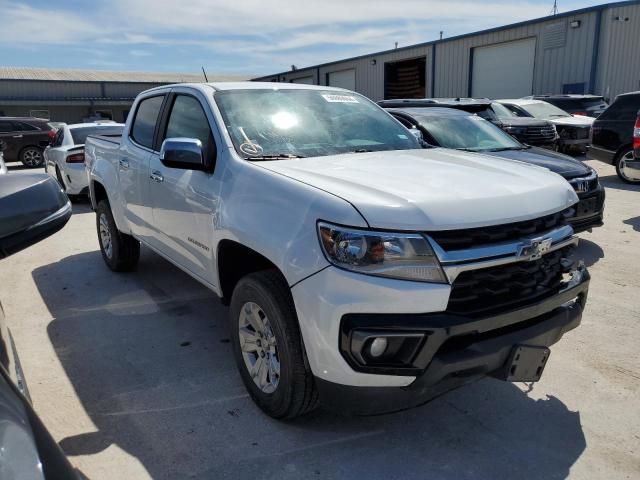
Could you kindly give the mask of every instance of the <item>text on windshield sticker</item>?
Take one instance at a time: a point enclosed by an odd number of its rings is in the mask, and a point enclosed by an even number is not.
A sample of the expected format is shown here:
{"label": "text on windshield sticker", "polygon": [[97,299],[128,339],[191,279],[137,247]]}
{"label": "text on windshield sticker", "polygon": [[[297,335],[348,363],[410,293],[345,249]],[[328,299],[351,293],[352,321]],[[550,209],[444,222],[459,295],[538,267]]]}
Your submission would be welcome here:
{"label": "text on windshield sticker", "polygon": [[357,99],[353,96],[348,95],[326,94],[322,94],[322,96],[327,102],[338,103],[359,103]]}

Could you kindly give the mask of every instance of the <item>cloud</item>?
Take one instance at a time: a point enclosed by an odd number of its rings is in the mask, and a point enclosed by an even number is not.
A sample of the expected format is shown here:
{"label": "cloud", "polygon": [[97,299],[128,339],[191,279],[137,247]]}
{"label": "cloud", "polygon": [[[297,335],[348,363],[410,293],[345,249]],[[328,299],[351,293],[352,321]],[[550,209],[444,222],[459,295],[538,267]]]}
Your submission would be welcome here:
{"label": "cloud", "polygon": [[[61,1],[50,7],[40,5],[36,8],[15,0],[0,0],[0,10],[3,15],[0,41],[5,48],[13,47],[24,49],[34,45],[98,45],[110,51],[114,60],[124,53],[128,57],[150,57],[171,57],[183,65],[215,63],[231,70],[260,73],[283,69],[294,63],[300,67],[380,50],[391,49],[396,41],[402,46],[435,39],[441,29],[449,36],[542,16],[549,14],[549,6],[535,0],[494,0],[482,1],[460,0],[406,0],[393,2],[377,0],[319,0],[300,2],[289,0],[247,0],[232,2],[225,0],[192,0],[185,2],[170,0],[115,0],[93,3],[91,9],[82,10]],[[122,49],[117,46],[125,45],[130,48]]]}
{"label": "cloud", "polygon": [[149,52],[144,50],[134,49],[129,51],[129,55],[137,57],[143,57],[153,55]]}

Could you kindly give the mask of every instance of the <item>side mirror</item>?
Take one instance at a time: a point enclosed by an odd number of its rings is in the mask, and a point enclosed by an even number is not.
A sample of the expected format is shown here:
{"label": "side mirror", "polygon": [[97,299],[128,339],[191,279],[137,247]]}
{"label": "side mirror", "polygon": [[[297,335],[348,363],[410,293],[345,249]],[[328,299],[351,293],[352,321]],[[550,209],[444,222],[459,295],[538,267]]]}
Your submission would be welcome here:
{"label": "side mirror", "polygon": [[424,141],[423,135],[421,131],[417,128],[410,128],[409,130],[414,137],[421,143],[425,142]]}
{"label": "side mirror", "polygon": [[203,148],[200,140],[191,138],[167,138],[162,144],[160,152],[160,159],[165,166],[173,168],[196,170],[206,170],[203,155]]}
{"label": "side mirror", "polygon": [[62,228],[67,222],[71,216],[72,212],[71,204],[55,179],[47,174],[23,174],[19,175],[0,175],[0,258],[4,258],[28,247],[53,234]]}

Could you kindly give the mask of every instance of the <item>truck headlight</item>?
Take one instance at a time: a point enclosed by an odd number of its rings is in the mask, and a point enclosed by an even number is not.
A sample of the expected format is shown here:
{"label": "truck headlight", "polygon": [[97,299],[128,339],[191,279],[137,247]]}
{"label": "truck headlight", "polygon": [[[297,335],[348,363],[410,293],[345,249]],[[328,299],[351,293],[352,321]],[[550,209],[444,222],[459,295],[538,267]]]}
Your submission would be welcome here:
{"label": "truck headlight", "polygon": [[360,273],[390,278],[426,282],[443,283],[447,282],[438,260],[426,238],[419,234],[395,233],[365,230],[340,226],[319,222],[318,229],[321,246],[329,262],[340,268]]}

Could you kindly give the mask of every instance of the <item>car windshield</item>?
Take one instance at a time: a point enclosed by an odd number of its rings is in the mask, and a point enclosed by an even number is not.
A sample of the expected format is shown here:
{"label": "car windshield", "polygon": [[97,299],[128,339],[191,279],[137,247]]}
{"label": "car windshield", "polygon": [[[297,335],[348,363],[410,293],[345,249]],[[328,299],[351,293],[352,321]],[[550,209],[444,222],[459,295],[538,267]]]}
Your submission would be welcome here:
{"label": "car windshield", "polygon": [[108,125],[103,126],[99,126],[81,127],[71,128],[70,131],[74,145],[81,145],[86,142],[86,138],[90,135],[117,135],[122,134],[123,129],[122,125]]}
{"label": "car windshield", "polygon": [[493,151],[523,149],[523,145],[491,123],[475,115],[473,116],[439,117],[430,117],[421,119],[420,124],[437,142],[441,147],[474,151]]}
{"label": "car windshield", "polygon": [[219,91],[215,93],[215,99],[224,119],[226,127],[238,153],[245,158],[292,157],[324,156],[352,152],[417,149],[421,147],[416,138],[400,124],[369,100],[355,93],[309,89],[256,89]]}
{"label": "car windshield", "polygon": [[501,104],[496,102],[495,102],[491,104],[491,108],[496,116],[500,119],[511,118],[517,116],[512,113],[508,108]]}
{"label": "car windshield", "polygon": [[565,111],[549,103],[545,102],[538,102],[522,105],[520,107],[531,115],[536,118],[549,119],[565,117],[570,117],[571,115]]}

